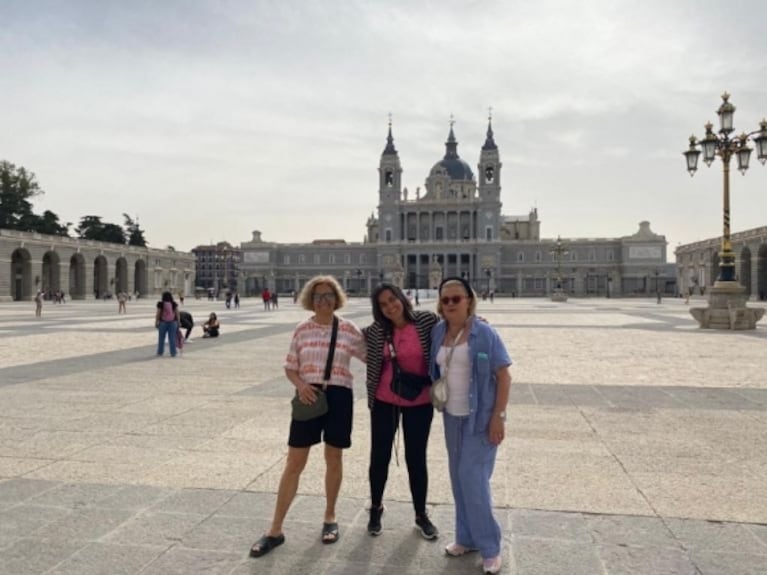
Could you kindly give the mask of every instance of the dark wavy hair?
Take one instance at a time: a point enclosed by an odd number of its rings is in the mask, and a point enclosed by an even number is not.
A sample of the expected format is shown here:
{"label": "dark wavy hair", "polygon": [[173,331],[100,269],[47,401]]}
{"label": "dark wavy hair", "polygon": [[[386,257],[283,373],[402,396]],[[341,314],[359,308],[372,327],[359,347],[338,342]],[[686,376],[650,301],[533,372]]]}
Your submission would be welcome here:
{"label": "dark wavy hair", "polygon": [[383,326],[390,333],[393,329],[393,324],[383,313],[380,306],[379,299],[380,295],[386,291],[390,291],[402,303],[404,316],[409,323],[415,323],[415,315],[410,300],[398,286],[387,282],[383,282],[374,289],[371,295],[371,302],[374,320]]}
{"label": "dark wavy hair", "polygon": [[174,301],[172,293],[169,291],[164,291],[161,297],[161,301],[165,302],[169,302],[173,303]]}

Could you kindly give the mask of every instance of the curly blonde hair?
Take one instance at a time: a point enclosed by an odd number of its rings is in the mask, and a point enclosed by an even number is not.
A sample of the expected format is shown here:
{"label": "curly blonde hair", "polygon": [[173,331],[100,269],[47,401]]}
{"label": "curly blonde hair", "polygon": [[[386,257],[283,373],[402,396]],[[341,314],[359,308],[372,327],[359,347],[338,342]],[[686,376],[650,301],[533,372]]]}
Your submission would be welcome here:
{"label": "curly blonde hair", "polygon": [[330,287],[335,294],[335,305],[334,310],[338,310],[344,306],[347,300],[346,295],[343,289],[336,279],[332,276],[326,275],[320,275],[312,278],[304,285],[298,298],[302,307],[308,311],[314,311],[314,305],[313,298],[314,290],[320,285],[326,285]]}

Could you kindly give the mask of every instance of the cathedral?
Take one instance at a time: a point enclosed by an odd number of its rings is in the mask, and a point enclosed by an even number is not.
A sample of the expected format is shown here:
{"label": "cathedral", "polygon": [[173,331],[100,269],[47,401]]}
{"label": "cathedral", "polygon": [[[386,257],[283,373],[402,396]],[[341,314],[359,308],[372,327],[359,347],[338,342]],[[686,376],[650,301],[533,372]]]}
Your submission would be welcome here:
{"label": "cathedral", "polygon": [[489,118],[485,139],[480,147],[476,171],[460,155],[452,121],[446,142],[444,156],[434,164],[425,179],[423,192],[419,186],[413,194],[402,183],[402,166],[390,123],[385,146],[378,161],[378,210],[368,218],[365,238],[361,243],[319,239],[307,244],[284,244],[268,242],[255,230],[252,239],[241,244],[242,256],[240,290],[250,294],[267,287],[283,292],[298,291],[311,276],[331,273],[351,293],[368,293],[379,281],[389,281],[407,289],[434,289],[442,277],[460,276],[469,280],[477,291],[523,296],[547,296],[557,287],[573,295],[644,295],[676,292],[674,267],[666,264],[666,237],[653,233],[648,222],[641,222],[635,234],[614,238],[541,238],[537,208],[522,216],[503,215],[501,198],[503,175],[501,153]]}

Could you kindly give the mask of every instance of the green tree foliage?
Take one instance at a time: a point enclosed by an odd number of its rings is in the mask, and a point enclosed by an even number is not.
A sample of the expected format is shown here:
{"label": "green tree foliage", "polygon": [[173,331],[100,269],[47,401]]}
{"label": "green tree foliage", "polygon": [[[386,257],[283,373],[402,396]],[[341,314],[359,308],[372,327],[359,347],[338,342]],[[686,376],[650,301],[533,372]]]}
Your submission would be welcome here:
{"label": "green tree foliage", "polygon": [[65,236],[69,236],[69,226],[72,226],[69,222],[63,225],[59,221],[59,216],[47,209],[42,216],[31,214],[22,219],[22,229],[30,231],[34,231],[43,234]]}
{"label": "green tree foliage", "polygon": [[4,161],[0,161],[0,228],[28,231],[27,225],[35,222],[30,199],[43,193],[35,179],[34,174],[28,172],[22,167],[17,168],[14,164]]}
{"label": "green tree foliage", "polygon": [[87,215],[82,217],[78,226],[75,231],[80,238],[113,243],[126,244],[125,232],[121,226],[115,224],[102,222],[100,216]]}
{"label": "green tree foliage", "polygon": [[134,221],[127,213],[122,213],[125,221],[125,228],[128,239],[128,244],[134,246],[146,247],[147,243],[142,229],[140,228],[137,220]]}

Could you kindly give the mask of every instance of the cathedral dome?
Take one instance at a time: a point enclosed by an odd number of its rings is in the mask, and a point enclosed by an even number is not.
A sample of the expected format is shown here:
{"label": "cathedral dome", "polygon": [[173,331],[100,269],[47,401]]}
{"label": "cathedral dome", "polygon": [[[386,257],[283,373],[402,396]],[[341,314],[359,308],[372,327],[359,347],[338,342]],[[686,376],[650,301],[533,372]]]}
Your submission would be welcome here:
{"label": "cathedral dome", "polygon": [[457,152],[457,143],[451,122],[450,132],[446,144],[446,152],[444,158],[435,164],[430,173],[431,176],[445,174],[455,181],[473,181],[474,177],[473,173],[469,165],[463,160],[459,156]]}
{"label": "cathedral dome", "polygon": [[474,175],[468,163],[458,157],[452,158],[445,158],[436,163],[431,170],[430,175],[435,175],[439,173],[446,173],[452,180],[467,181],[471,181],[474,179]]}

